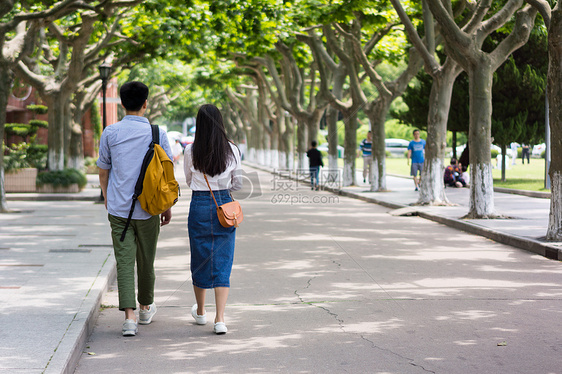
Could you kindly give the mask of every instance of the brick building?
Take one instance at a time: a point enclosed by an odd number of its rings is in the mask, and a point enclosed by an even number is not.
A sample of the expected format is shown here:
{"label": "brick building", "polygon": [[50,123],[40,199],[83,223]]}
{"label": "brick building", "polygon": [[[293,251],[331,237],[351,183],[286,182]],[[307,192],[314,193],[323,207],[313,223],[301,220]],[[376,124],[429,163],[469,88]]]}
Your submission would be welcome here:
{"label": "brick building", "polygon": [[[27,109],[27,105],[39,104],[43,104],[39,96],[34,89],[29,86],[10,95],[7,108],[6,123],[19,123],[26,124],[33,119],[43,120],[47,121],[48,114],[38,115]],[[107,126],[118,121],[118,107],[120,104],[120,100],[118,96],[118,90],[117,81],[114,79],[107,83],[106,97]],[[82,123],[84,154],[85,157],[97,157],[97,152],[98,144],[95,144],[94,135],[94,127],[91,118],[90,110],[85,113]],[[43,128],[39,128],[37,132],[37,143],[42,144],[47,144],[47,139],[48,129]],[[9,135],[5,133],[5,144],[19,143],[26,140],[19,136],[13,135]],[[103,118],[102,97],[101,92],[98,97],[99,105],[99,112],[103,124]]]}

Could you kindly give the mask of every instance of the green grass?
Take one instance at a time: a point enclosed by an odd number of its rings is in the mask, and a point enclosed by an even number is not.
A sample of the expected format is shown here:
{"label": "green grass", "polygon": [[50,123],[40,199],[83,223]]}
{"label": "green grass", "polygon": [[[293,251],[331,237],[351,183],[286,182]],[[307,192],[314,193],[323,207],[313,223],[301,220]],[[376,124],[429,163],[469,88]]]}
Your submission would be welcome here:
{"label": "green grass", "polygon": [[[501,169],[493,169],[494,186],[499,187],[536,191],[545,191],[544,186],[545,160],[532,158],[530,164],[522,164],[519,158],[516,165],[510,165],[506,172],[506,182],[501,182]],[[406,158],[386,158],[386,170],[388,174],[394,174],[398,175],[409,176],[410,167],[407,163]],[[356,161],[356,167],[359,172],[363,169],[363,159],[359,157]],[[339,158],[338,165],[343,168],[343,160]],[[492,164],[495,166],[495,159]],[[445,160],[448,164],[449,159]]]}
{"label": "green grass", "polygon": [[549,191],[544,188],[545,160],[541,158],[542,159],[531,159],[530,164],[522,164],[520,159],[518,159],[516,165],[509,165],[509,167],[506,171],[506,182],[501,182],[501,169],[493,169],[494,186],[499,187],[536,191]]}

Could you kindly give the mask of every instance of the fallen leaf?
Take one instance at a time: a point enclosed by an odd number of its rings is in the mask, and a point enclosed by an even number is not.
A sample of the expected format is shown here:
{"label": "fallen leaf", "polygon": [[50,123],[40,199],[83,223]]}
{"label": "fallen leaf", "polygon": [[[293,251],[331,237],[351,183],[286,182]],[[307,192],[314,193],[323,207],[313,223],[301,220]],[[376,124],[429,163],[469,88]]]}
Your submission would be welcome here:
{"label": "fallen leaf", "polygon": [[89,353],[87,354],[93,356],[97,354],[94,352],[87,352]]}
{"label": "fallen leaf", "polygon": [[502,342],[497,343],[497,346],[507,346],[507,342],[506,341],[502,341]]}

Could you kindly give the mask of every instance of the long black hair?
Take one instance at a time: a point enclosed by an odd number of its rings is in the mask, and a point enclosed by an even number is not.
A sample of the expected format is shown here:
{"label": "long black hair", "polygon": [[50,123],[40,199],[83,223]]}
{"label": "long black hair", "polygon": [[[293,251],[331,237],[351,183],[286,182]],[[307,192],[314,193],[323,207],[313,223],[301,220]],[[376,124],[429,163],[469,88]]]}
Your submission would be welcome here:
{"label": "long black hair", "polygon": [[229,163],[234,159],[234,155],[227,137],[222,116],[218,108],[211,104],[205,104],[199,110],[196,119],[196,129],[195,138],[192,147],[192,155],[193,165],[195,169],[211,176],[219,175],[225,171]]}

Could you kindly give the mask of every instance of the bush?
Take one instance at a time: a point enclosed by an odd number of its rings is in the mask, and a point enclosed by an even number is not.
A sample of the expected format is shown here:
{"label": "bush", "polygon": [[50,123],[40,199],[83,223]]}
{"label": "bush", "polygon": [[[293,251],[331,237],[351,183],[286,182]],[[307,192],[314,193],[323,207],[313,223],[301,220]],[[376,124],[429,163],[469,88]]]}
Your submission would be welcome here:
{"label": "bush", "polygon": [[31,167],[31,166],[27,157],[27,152],[29,145],[25,143],[21,143],[17,145],[13,144],[9,147],[3,146],[3,151],[5,152],[4,161],[4,170],[9,173],[14,172],[18,170],[23,168],[27,168]]}
{"label": "bush", "polygon": [[541,155],[539,156],[543,159],[546,159],[546,151],[542,151]]}
{"label": "bush", "polygon": [[494,149],[492,149],[491,152],[491,158],[494,159],[499,155],[499,151],[498,151]]}
{"label": "bush", "polygon": [[88,167],[91,166],[96,166],[97,158],[89,157],[85,157],[84,160],[84,166]]}
{"label": "bush", "polygon": [[29,121],[29,125],[36,128],[42,127],[43,128],[48,128],[48,122],[43,120],[38,120],[34,119]]}
{"label": "bush", "polygon": [[23,137],[34,134],[36,131],[36,127],[35,129],[31,126],[27,124],[13,123],[8,123],[6,124],[5,125],[5,132],[9,135],[15,135]]}
{"label": "bush", "polygon": [[389,150],[385,150],[385,153],[386,157],[391,157],[391,152]]}
{"label": "bush", "polygon": [[65,169],[61,171],[48,171],[39,173],[37,177],[37,185],[51,184],[55,187],[60,186],[68,186],[72,184],[78,184],[81,189],[87,184],[87,179],[84,173],[78,170],[74,169]]}
{"label": "bush", "polygon": [[47,159],[48,146],[39,144],[30,144],[27,150],[27,160],[30,166],[36,168],[40,170],[46,169]]}
{"label": "bush", "polygon": [[46,114],[48,111],[48,107],[43,105],[27,105],[26,108],[32,111],[37,114]]}

